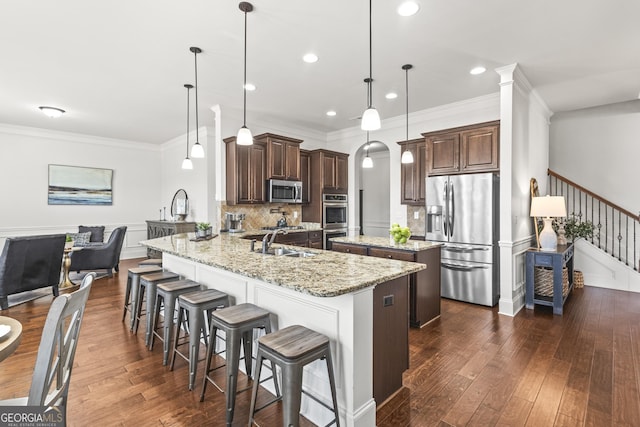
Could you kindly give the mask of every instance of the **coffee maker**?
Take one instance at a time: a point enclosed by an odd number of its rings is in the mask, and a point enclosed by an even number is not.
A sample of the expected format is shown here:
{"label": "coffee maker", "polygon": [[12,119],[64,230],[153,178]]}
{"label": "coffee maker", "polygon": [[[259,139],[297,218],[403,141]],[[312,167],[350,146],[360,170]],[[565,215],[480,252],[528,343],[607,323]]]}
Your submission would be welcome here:
{"label": "coffee maker", "polygon": [[225,212],[225,231],[232,232],[230,233],[237,232],[243,232],[242,226],[242,222],[245,218],[245,214],[234,213],[230,212]]}

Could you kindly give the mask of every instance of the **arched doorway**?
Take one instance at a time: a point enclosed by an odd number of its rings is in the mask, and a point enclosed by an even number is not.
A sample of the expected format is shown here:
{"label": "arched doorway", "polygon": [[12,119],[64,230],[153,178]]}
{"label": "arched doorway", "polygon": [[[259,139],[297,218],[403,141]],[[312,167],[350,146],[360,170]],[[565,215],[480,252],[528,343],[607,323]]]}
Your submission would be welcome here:
{"label": "arched doorway", "polygon": [[[360,233],[365,235],[387,237],[390,223],[390,154],[386,145],[379,141],[370,141],[359,148],[356,154],[356,172],[358,193],[356,199],[356,211]],[[370,157],[373,164],[372,168],[363,168],[363,161],[366,156]]]}

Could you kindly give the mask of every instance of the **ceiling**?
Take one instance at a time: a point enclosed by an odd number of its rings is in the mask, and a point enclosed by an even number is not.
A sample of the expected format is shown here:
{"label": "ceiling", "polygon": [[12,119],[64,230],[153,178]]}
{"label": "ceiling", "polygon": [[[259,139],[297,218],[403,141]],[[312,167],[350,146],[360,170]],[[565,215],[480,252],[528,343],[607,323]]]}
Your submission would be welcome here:
{"label": "ceiling", "polygon": [[[188,47],[197,45],[204,51],[198,57],[200,127],[214,125],[209,107],[218,103],[227,114],[242,115],[243,15],[235,1],[115,0],[107,2],[32,0],[4,2],[0,16],[0,123],[20,125],[159,144],[185,133],[186,96],[183,84],[193,83],[194,59]],[[373,5],[373,103],[384,119],[405,114],[405,73],[400,67],[408,62],[415,67],[409,72],[409,108],[411,112],[499,91],[497,68],[517,62],[534,88],[552,111],[558,112],[637,99],[640,91],[640,57],[638,53],[640,1],[526,0],[417,0],[422,9],[413,17],[400,17],[395,11],[401,0],[374,0]],[[358,126],[358,118],[366,106],[366,87],[362,80],[368,75],[368,2],[364,0],[254,0],[254,11],[248,15],[248,48],[247,79],[258,87],[247,95],[247,124],[276,120],[324,132]],[[53,105],[68,111],[61,119],[50,119],[36,110],[39,105]],[[320,57],[316,64],[303,63],[302,55],[311,51]],[[470,68],[482,64],[488,71],[476,77],[469,74]],[[383,96],[391,90],[400,94],[394,101]],[[334,118],[324,115],[330,108],[338,112]]]}

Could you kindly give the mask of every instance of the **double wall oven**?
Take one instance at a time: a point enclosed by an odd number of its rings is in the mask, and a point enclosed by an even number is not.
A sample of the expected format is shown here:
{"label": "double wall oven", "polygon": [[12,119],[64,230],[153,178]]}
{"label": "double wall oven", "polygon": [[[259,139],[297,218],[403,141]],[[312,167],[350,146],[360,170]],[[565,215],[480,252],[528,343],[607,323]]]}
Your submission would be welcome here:
{"label": "double wall oven", "polygon": [[335,237],[342,237],[347,236],[347,217],[348,213],[347,194],[323,194],[323,204],[322,208],[323,212],[322,220],[323,232],[323,248],[327,250],[331,250],[331,243],[329,239]]}

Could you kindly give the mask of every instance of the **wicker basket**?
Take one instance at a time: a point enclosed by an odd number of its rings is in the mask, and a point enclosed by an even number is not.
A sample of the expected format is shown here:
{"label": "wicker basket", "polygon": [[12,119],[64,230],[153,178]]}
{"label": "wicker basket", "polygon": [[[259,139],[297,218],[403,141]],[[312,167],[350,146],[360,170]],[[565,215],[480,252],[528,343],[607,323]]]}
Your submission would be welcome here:
{"label": "wicker basket", "polygon": [[[535,276],[534,281],[534,291],[536,295],[551,297],[553,296],[553,269],[544,267],[536,267],[534,272]],[[569,288],[568,269],[564,266],[562,273],[563,297],[568,294]]]}
{"label": "wicker basket", "polygon": [[584,286],[584,275],[582,271],[578,270],[574,270],[574,287],[577,288],[583,288]]}

